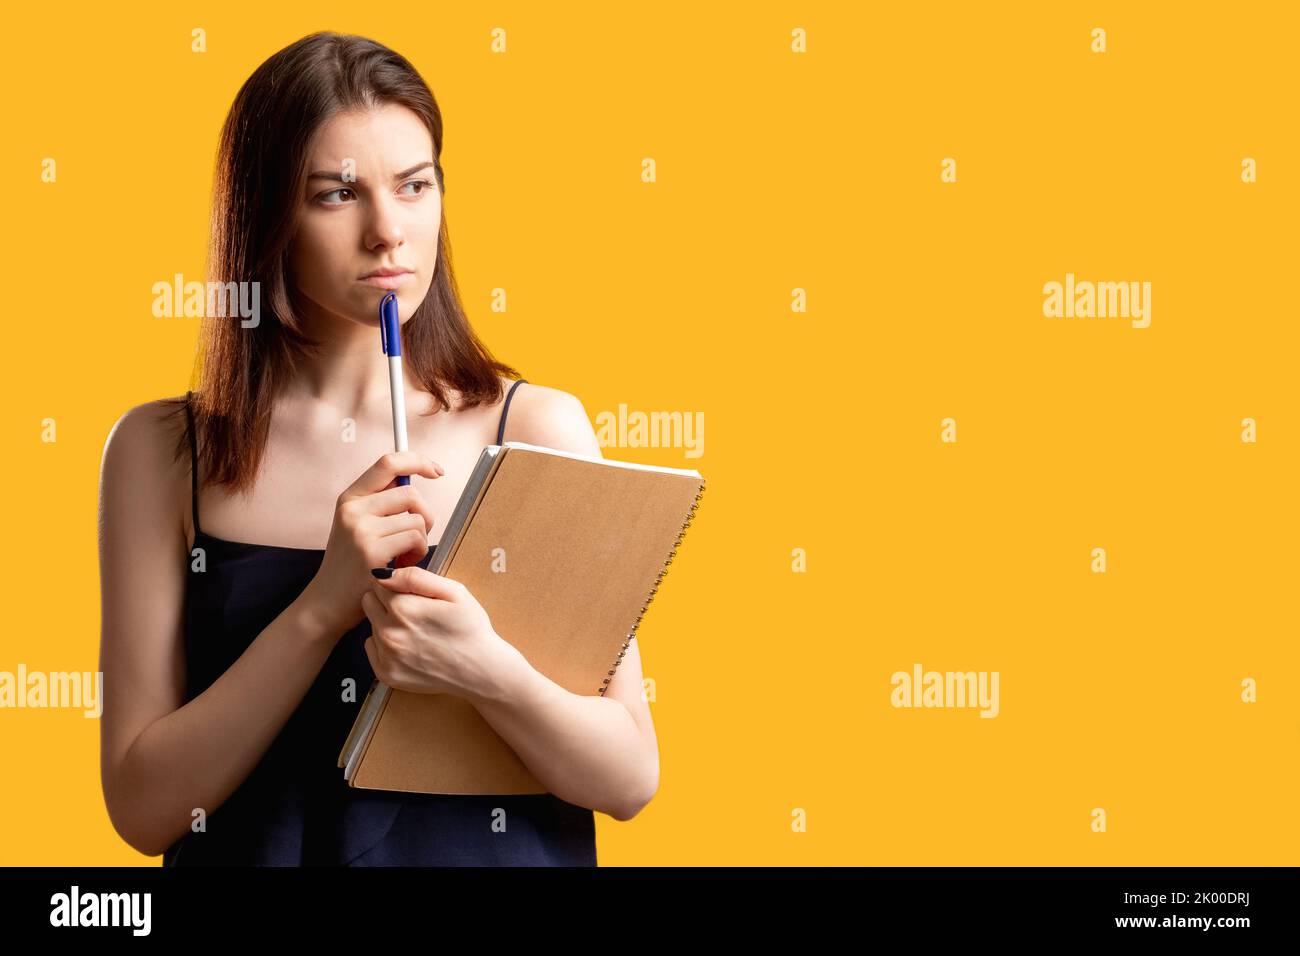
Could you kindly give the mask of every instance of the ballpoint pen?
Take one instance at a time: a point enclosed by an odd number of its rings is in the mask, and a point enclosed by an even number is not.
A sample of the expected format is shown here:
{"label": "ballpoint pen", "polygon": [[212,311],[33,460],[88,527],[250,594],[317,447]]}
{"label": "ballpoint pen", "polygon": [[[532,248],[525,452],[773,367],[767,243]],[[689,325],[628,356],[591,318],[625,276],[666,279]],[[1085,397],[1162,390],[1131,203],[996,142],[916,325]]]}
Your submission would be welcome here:
{"label": "ballpoint pen", "polygon": [[[390,291],[382,299],[379,307],[380,319],[381,349],[388,359],[395,451],[402,452],[408,450],[401,351],[401,334],[396,293]],[[400,486],[410,485],[410,476],[398,475],[395,482]]]}

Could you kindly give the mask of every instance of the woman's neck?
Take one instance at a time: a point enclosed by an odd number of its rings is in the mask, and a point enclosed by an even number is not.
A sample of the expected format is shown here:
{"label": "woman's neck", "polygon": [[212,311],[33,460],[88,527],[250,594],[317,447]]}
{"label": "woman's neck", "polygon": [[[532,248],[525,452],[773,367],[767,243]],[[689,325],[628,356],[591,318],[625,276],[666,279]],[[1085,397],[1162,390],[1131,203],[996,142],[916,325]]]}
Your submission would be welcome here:
{"label": "woman's neck", "polygon": [[[322,344],[318,348],[298,357],[293,380],[287,384],[284,397],[315,402],[333,409],[339,416],[362,420],[391,407],[388,360],[381,350],[378,326],[368,327],[349,320],[317,314],[304,314],[304,332]],[[414,390],[404,362],[403,373],[408,398]]]}

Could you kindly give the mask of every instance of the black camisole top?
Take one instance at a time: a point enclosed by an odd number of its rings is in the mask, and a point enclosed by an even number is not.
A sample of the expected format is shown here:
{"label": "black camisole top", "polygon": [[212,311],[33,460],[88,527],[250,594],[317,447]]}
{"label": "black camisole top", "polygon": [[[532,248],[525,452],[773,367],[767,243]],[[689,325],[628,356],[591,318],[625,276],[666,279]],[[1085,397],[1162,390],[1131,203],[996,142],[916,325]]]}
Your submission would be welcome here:
{"label": "black camisole top", "polygon": [[[457,865],[596,866],[594,813],[549,794],[501,795],[436,795],[348,787],[336,760],[374,677],[362,645],[370,634],[370,622],[364,621],[342,636],[302,700],[251,774],[223,804],[208,810],[200,833],[192,828],[164,852],[163,866],[218,865],[291,866],[424,866]],[[194,554],[188,557],[185,606],[186,702],[203,692],[237,660],[259,634],[303,591],[320,566],[325,551],[228,541],[204,533],[199,522],[197,445],[189,392],[186,401],[192,463],[194,549],[203,549],[207,566],[196,572]],[[519,379],[506,395],[496,442],[502,443],[508,408]],[[420,566],[427,567],[436,549],[432,546]],[[344,693],[348,677],[353,681],[351,693]]]}

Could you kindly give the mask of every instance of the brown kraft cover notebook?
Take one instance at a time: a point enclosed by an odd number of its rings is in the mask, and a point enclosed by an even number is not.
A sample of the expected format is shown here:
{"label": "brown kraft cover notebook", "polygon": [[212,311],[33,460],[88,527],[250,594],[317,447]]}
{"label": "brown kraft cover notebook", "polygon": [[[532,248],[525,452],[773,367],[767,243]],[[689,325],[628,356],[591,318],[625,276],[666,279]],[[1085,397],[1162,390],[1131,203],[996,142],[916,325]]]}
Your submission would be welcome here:
{"label": "brown kraft cover notebook", "polygon": [[[430,562],[429,570],[464,583],[486,610],[497,633],[521,651],[533,667],[570,692],[587,695],[603,694],[662,581],[695,514],[705,483],[699,472],[587,457],[518,442],[485,448]],[[393,689],[375,680],[337,762],[352,787],[441,794],[517,794],[546,792],[520,759],[466,699],[450,694],[422,694]]]}

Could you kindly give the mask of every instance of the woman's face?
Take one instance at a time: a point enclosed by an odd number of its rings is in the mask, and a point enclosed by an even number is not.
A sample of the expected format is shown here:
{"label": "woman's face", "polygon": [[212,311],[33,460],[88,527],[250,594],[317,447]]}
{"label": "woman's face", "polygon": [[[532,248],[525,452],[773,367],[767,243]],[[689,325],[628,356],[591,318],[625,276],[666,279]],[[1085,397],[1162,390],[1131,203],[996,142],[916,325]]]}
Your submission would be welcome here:
{"label": "woman's face", "polygon": [[[401,105],[385,104],[365,112],[337,114],[321,128],[308,154],[308,175],[297,230],[288,250],[291,281],[298,294],[329,316],[376,327],[379,303],[389,290],[397,293],[401,320],[407,321],[424,299],[432,283],[437,261],[441,200],[434,172],[431,136],[418,115]],[[390,278],[364,278],[377,270],[410,270]]]}

